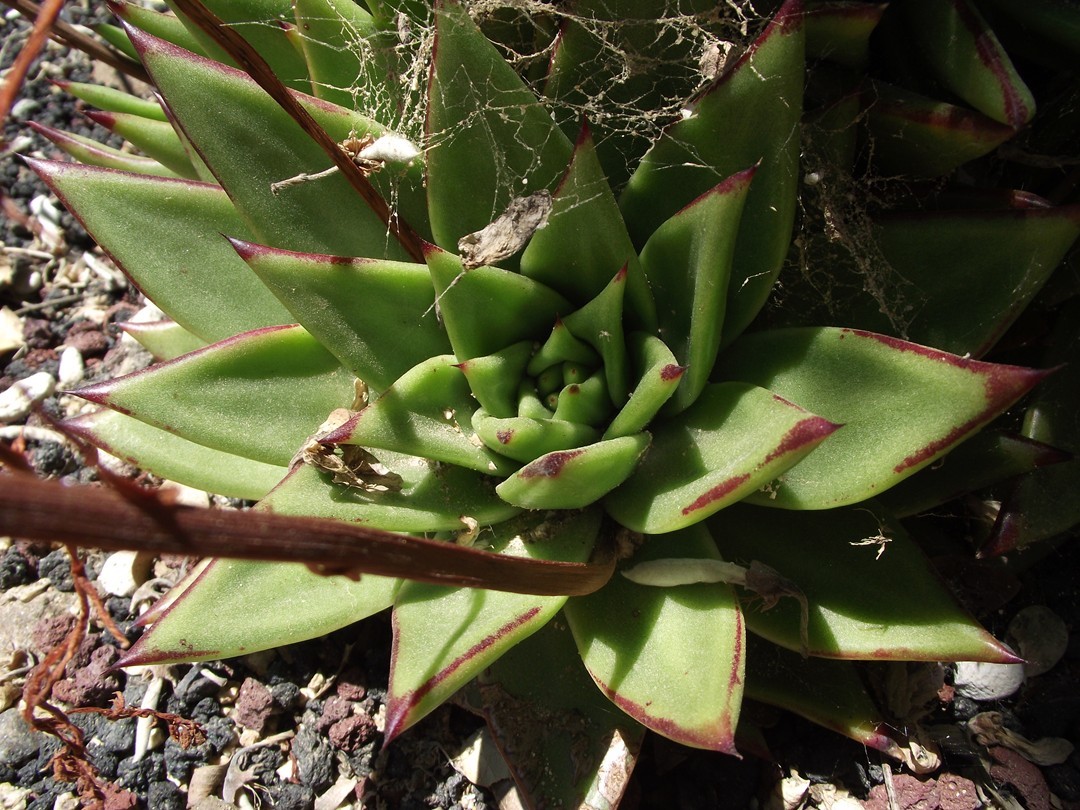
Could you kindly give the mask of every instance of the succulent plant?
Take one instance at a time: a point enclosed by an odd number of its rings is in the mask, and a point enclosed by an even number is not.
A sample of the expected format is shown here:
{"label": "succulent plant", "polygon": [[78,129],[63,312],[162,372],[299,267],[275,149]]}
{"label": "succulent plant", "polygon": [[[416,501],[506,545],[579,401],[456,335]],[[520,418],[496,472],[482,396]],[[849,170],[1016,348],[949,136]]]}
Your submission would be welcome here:
{"label": "succulent plant", "polygon": [[[884,10],[868,3],[783,3],[769,21],[704,3],[589,2],[552,6],[328,0],[177,3],[178,18],[124,5],[115,9],[125,28],[101,32],[142,62],[161,103],[81,84],[67,89],[104,110],[92,117],[137,146],[140,155],[37,127],[82,162],[31,164],[168,320],[126,327],[161,363],[77,392],[102,408],[68,422],[97,445],[163,477],[257,503],[256,512],[324,518],[517,558],[576,563],[614,553],[615,573],[594,593],[545,595],[434,584],[434,570],[401,577],[325,575],[299,564],[213,559],[166,598],[124,664],[228,657],[320,636],[390,607],[395,628],[385,738],[391,740],[460,690],[488,717],[524,790],[537,801],[618,803],[609,764],[631,767],[645,728],[687,745],[734,753],[743,695],[785,707],[896,756],[911,756],[863,689],[852,661],[1017,660],[956,603],[897,518],[1035,467],[1045,447],[990,431],[955,451],[1041,381],[1046,372],[981,360],[1038,293],[1080,232],[1080,212],[1026,195],[967,197],[906,183],[875,211],[859,175],[941,176],[994,149],[1031,121],[1036,103],[978,11],[966,0],[914,2],[886,24],[911,37],[955,105],[865,77],[868,41]],[[760,28],[740,53],[732,31],[740,25]]]}

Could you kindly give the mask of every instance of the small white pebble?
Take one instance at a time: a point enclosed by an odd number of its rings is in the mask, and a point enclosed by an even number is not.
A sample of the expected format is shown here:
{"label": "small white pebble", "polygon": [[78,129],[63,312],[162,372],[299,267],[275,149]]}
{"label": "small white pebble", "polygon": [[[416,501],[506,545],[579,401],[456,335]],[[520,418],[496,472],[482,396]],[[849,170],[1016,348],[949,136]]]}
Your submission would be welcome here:
{"label": "small white pebble", "polygon": [[59,224],[61,213],[60,211],[50,198],[45,195],[38,195],[31,200],[29,206],[33,215],[39,218],[50,222],[54,224]]}
{"label": "small white pebble", "polygon": [[0,422],[10,422],[24,418],[29,414],[33,406],[48,397],[55,391],[56,381],[51,374],[44,372],[39,372],[15,383],[0,394]]}
{"label": "small white pebble", "polygon": [[977,701],[996,700],[1015,694],[1025,679],[1024,664],[1016,663],[1003,664],[980,662],[957,662],[954,685],[959,694]]}
{"label": "small white pebble", "polygon": [[59,360],[58,381],[61,387],[68,388],[82,380],[85,370],[83,358],[80,351],[72,346],[68,346],[62,352]]}
{"label": "small white pebble", "polygon": [[149,578],[151,557],[134,551],[120,551],[112,554],[105,560],[97,581],[106,592],[114,596],[125,597],[132,595],[138,587]]}

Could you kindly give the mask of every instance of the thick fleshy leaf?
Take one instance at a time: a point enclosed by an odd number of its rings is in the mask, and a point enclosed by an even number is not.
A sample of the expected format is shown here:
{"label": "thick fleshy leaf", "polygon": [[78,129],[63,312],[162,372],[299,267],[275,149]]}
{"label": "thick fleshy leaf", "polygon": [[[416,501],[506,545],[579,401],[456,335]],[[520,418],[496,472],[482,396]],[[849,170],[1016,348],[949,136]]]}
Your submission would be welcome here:
{"label": "thick fleshy leaf", "polygon": [[1080,17],[1075,6],[1055,0],[1031,0],[1031,2],[1017,3],[1010,0],[989,0],[990,5],[1010,18],[1018,28],[1031,32],[1037,36],[1040,45],[1045,48],[1048,40],[1067,49],[1073,55],[1080,55]]}
{"label": "thick fleshy leaf", "polygon": [[875,81],[867,99],[867,124],[873,147],[872,155],[875,167],[882,173],[905,174],[933,177],[946,174],[964,163],[991,152],[1015,134],[1014,130],[979,113]]}
{"label": "thick fleshy leaf", "polygon": [[1016,435],[994,431],[986,431],[976,435],[950,452],[936,464],[922,470],[881,495],[879,500],[888,511],[898,517],[905,517],[926,511],[962,495],[1003,482],[1010,478],[1068,460],[1069,454],[1041,442]]}
{"label": "thick fleshy leaf", "polygon": [[168,168],[179,176],[188,179],[195,180],[199,178],[185,147],[171,125],[167,122],[124,113],[90,111],[85,114],[93,121],[128,141],[139,150]]}
{"label": "thick fleshy leaf", "polygon": [[[316,180],[301,182],[273,191],[273,184],[327,169],[331,164],[326,154],[254,81],[245,75],[135,31],[132,35],[147,67],[176,120],[246,220],[258,241],[275,247],[327,254],[408,259],[404,250],[388,233],[385,225],[339,173]],[[336,141],[371,133],[375,138],[385,133],[382,125],[313,97],[296,94],[296,98]],[[414,179],[400,185],[398,199],[403,215],[415,228],[424,226],[409,199],[419,200],[409,189],[419,185],[418,168]],[[259,138],[252,138],[252,121],[259,121]],[[208,95],[222,100],[214,105],[205,104]]]}
{"label": "thick fleshy leaf", "polygon": [[172,481],[224,496],[256,500],[263,497],[286,475],[285,466],[268,464],[206,447],[112,410],[103,409],[65,421],[66,427],[87,438],[97,447],[140,468]]}
{"label": "thick fleshy leaf", "polygon": [[[711,517],[708,525],[724,559],[746,565],[755,560],[771,567],[801,590],[808,602],[808,653],[822,657],[873,660],[978,661],[1011,662],[1017,659],[961,609],[904,529],[877,512],[873,505],[817,512],[795,512],[739,505]],[[787,649],[802,651],[799,601],[792,598],[782,598],[773,608],[745,613],[748,629]],[[886,543],[879,559],[879,542]]]}
{"label": "thick fleshy leaf", "polygon": [[123,151],[109,147],[83,136],[45,126],[35,122],[28,122],[31,129],[43,136],[79,162],[91,166],[118,170],[157,177],[178,178],[175,173],[151,158]]}
{"label": "thick fleshy leaf", "polygon": [[158,360],[171,360],[188,353],[206,347],[207,343],[171,320],[162,321],[118,323],[119,327],[153,355]]}
{"label": "thick fleshy leaf", "polygon": [[808,4],[806,11],[806,51],[807,57],[829,60],[848,67],[861,68],[866,65],[869,55],[870,37],[879,22],[886,7],[887,3],[845,2],[816,2]]}
{"label": "thick fleshy leaf", "polygon": [[466,531],[466,518],[484,526],[508,520],[521,511],[496,497],[493,479],[470,470],[388,451],[376,451],[379,463],[401,478],[400,489],[392,487],[382,491],[365,491],[357,487],[335,484],[332,475],[309,465],[298,465],[260,504],[260,509],[283,514],[297,514],[336,519],[373,528],[404,532]]}
{"label": "thick fleshy leaf", "polygon": [[323,576],[300,564],[235,560],[215,560],[120,660],[119,666],[217,659],[247,654],[325,635],[383,610],[391,605],[398,580],[365,574],[358,582],[342,576]]}
{"label": "thick fleshy leaf", "polygon": [[483,229],[505,210],[513,198],[552,188],[569,163],[573,147],[532,92],[470,19],[467,10],[455,0],[442,0],[435,9],[436,34],[428,99],[427,134],[428,195],[432,228],[437,245],[453,251],[461,237]]}
{"label": "thick fleshy leaf", "polygon": [[[871,272],[879,275],[871,285],[854,269],[834,260],[832,282],[845,296],[831,305],[830,323],[896,334],[900,325],[905,339],[957,354],[979,357],[986,353],[1028,305],[1080,235],[1080,205],[1057,208],[1015,208],[1004,210],[941,211],[888,215],[878,219],[872,233],[884,270],[875,265]],[[883,313],[882,298],[890,302]]]}
{"label": "thick fleshy leaf", "polygon": [[78,395],[205,446],[273,465],[287,465],[304,440],[315,432],[333,410],[348,406],[354,398],[354,381],[333,356],[298,325],[253,330],[152,368],[78,390]]}
{"label": "thick fleshy leaf", "polygon": [[[244,236],[248,230],[222,189],[198,182],[146,177],[91,167],[32,160],[31,164],[104,249],[142,291],[176,322],[203,340],[219,340],[249,329],[294,322],[293,316],[265,288],[220,234]],[[169,222],[169,228],[159,228],[161,222]]]}
{"label": "thick fleshy leaf", "polygon": [[858,502],[881,492],[928,465],[1001,413],[1045,377],[1047,373],[1014,366],[983,363],[874,333],[826,327],[773,330],[746,336],[719,358],[717,376],[757,384],[844,427],[818,449],[784,473],[763,492],[751,496],[754,503],[797,509],[823,509]]}
{"label": "thick fleshy leaf", "polygon": [[551,452],[537,459],[519,470],[496,487],[500,496],[509,503],[529,509],[575,509],[590,505],[624,482],[633,472],[649,444],[650,436],[645,433],[606,440],[569,450]]}
{"label": "thick fleshy leaf", "polygon": [[[307,78],[307,67],[301,55],[290,40],[284,22],[294,19],[289,0],[202,0],[205,6],[253,45],[281,80],[294,89],[305,91],[311,89]],[[192,38],[200,44],[201,50],[220,62],[234,64],[228,55],[201,29],[187,20],[173,3],[168,4],[184,24]]]}
{"label": "thick fleshy leaf", "polygon": [[712,87],[692,105],[690,116],[671,126],[643,159],[619,201],[632,236],[639,245],[678,210],[726,178],[755,164],[759,167],[744,207],[733,265],[722,342],[726,343],[743,331],[764,304],[788,250],[795,210],[799,151],[798,127],[802,109],[804,58],[804,29],[801,0],[787,0],[762,34],[732,68],[720,76]]}
{"label": "thick fleshy leaf", "polygon": [[658,534],[690,526],[721,509],[748,496],[804,457],[837,429],[838,425],[795,405],[765,389],[738,383],[709,384],[692,407],[668,421],[653,426],[653,444],[636,473],[605,500],[605,507],[616,520],[634,531]]}
{"label": "thick fleshy leaf", "polygon": [[1018,74],[1011,60],[978,10],[969,0],[910,0],[901,6],[908,24],[908,47],[916,48],[920,55],[933,69],[936,77],[943,85],[984,114],[1011,127],[1019,128],[1030,122],[1035,113],[1035,99]]}
{"label": "thick fleshy leaf", "polygon": [[530,462],[545,454],[555,451],[572,449],[580,446],[594,443],[600,439],[599,431],[589,425],[558,419],[538,419],[520,416],[507,418],[495,418],[479,411],[473,416],[473,425],[480,439],[492,450],[522,463]]}
{"label": "thick fleshy leaf", "polygon": [[485,448],[478,440],[474,440],[471,418],[476,405],[464,376],[457,367],[457,359],[452,355],[440,355],[419,364],[404,375],[380,396],[325,439],[329,443],[357,445],[370,448],[381,448],[458,465],[485,473],[509,473],[518,466]]}
{"label": "thick fleshy leaf", "polygon": [[661,337],[686,371],[675,394],[671,410],[676,413],[690,406],[705,386],[719,350],[736,240],[744,205],[756,168],[750,168],[733,175],[705,193],[662,224],[650,238],[641,253],[641,261],[656,301]]}
{"label": "thick fleshy leaf", "polygon": [[[641,586],[617,574],[603,589],[589,596],[571,599],[564,610],[585,666],[601,690],[624,712],[654,731],[683,744],[735,754],[734,737],[742,698],[745,635],[742,617],[732,587],[718,583],[700,583],[666,587]],[[663,536],[648,536],[629,563],[633,564],[661,558],[718,558],[715,545],[703,525]]]}
{"label": "thick fleshy leaf", "polygon": [[[406,581],[396,596],[394,610],[394,634],[385,736],[389,741],[450,697],[458,689],[505,652],[548,622],[565,603],[566,597],[542,597],[474,589],[451,588]],[[597,509],[583,512],[533,513],[492,527],[477,538],[495,551],[534,558],[582,562],[589,558],[599,530],[602,514]]]}
{"label": "thick fleshy leaf", "polygon": [[625,403],[629,394],[629,361],[625,342],[623,313],[628,281],[628,271],[624,266],[596,297],[579,309],[563,318],[562,323],[574,337],[592,346],[601,357],[603,364],[603,374],[611,401],[617,405]]}
{"label": "thick fleshy leaf", "polygon": [[[131,3],[116,4],[113,9],[117,17],[124,22],[142,31],[199,55],[206,55],[201,44],[191,35],[181,20],[171,13],[162,13]],[[124,31],[117,29],[127,43],[125,52],[129,52],[133,59],[137,59],[137,52]]]}
{"label": "thick fleshy leaf", "polygon": [[504,655],[480,675],[473,689],[477,702],[521,790],[540,806],[615,810],[627,786],[644,737],[645,728],[621,712],[613,712],[610,702],[597,690],[582,665],[572,637],[561,617],[555,619]]}
{"label": "thick fleshy leaf", "polygon": [[[1080,500],[1076,495],[1080,488],[1080,457],[1026,474],[1018,481],[1015,489],[1004,501],[991,537],[980,551],[980,557],[1001,554],[1062,533],[1080,523]],[[1080,398],[1080,306],[1075,299],[1060,312],[1046,357],[1047,363],[1063,364],[1038,393],[1025,415],[1022,433],[1026,436],[1080,456],[1080,417],[1076,405]]]}
{"label": "thick fleshy leaf", "polygon": [[630,336],[631,359],[638,376],[638,381],[628,400],[611,422],[604,434],[604,439],[632,435],[645,429],[659,411],[670,399],[682,381],[685,368],[677,364],[674,355],[664,342],[656,337],[642,333],[635,333]]}
{"label": "thick fleshy leaf", "polygon": [[354,109],[377,120],[391,121],[400,113],[402,88],[399,59],[394,47],[401,44],[395,33],[377,27],[371,15],[356,3],[339,0],[298,0],[293,3],[298,28],[302,33],[300,40],[311,81],[311,92],[316,96],[348,109]]}
{"label": "thick fleshy leaf", "polygon": [[159,102],[139,97],[108,86],[88,83],[65,81],[57,81],[56,85],[65,91],[95,107],[106,111],[129,114],[160,121],[167,121],[167,117]]}
{"label": "thick fleshy leaf", "polygon": [[748,638],[746,697],[793,712],[819,725],[832,730],[876,750],[893,753],[897,745],[885,732],[884,717],[867,692],[860,675],[852,662],[811,658],[807,659],[766,642],[750,634]]}
{"label": "thick fleshy leaf", "polygon": [[352,372],[375,390],[384,390],[406,371],[429,357],[450,352],[450,342],[436,319],[431,279],[426,265],[371,259],[346,259],[323,255],[295,253],[232,240],[234,247],[255,273],[311,334],[333,352]]}
{"label": "thick fleshy leaf", "polygon": [[561,295],[541,283],[512,272],[493,267],[478,267],[465,271],[458,256],[430,245],[425,251],[431,280],[435,289],[436,306],[457,357],[463,361],[495,353],[523,340],[532,340],[546,333],[559,315],[573,308]]}
{"label": "thick fleshy leaf", "polygon": [[652,332],[656,325],[656,314],[649,288],[615,199],[598,161],[589,128],[585,126],[581,131],[570,166],[553,194],[552,209],[545,227],[536,232],[521,258],[521,272],[557,291],[579,306],[584,305],[601,293],[620,268],[627,267],[626,311],[629,326]]}
{"label": "thick fleshy leaf", "polygon": [[489,417],[508,418],[517,413],[518,392],[522,377],[533,354],[533,342],[527,340],[513,344],[498,352],[459,363],[458,367],[465,376],[472,392]]}

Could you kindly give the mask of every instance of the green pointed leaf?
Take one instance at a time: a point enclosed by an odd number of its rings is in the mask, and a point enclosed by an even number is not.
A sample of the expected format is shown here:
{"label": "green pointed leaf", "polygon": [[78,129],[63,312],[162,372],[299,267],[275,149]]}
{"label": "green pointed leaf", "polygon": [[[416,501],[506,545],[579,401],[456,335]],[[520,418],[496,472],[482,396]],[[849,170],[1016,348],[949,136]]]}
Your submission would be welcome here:
{"label": "green pointed leaf", "polygon": [[944,175],[963,164],[992,151],[1015,134],[1014,130],[979,113],[929,98],[875,81],[868,100],[866,121],[873,146],[874,167],[882,174],[906,174],[929,177]]}
{"label": "green pointed leaf", "polygon": [[386,449],[458,465],[485,473],[509,473],[518,466],[485,448],[473,435],[471,420],[476,404],[453,355],[441,355],[420,363],[404,375],[372,403],[364,408],[340,428],[326,437],[326,442]]}
{"label": "green pointed leaf", "polygon": [[639,373],[638,382],[626,403],[612,421],[604,434],[604,439],[635,434],[646,428],[653,418],[672,396],[683,379],[685,368],[677,364],[674,355],[664,342],[654,336],[641,333],[633,333],[629,341],[634,364]]}
{"label": "green pointed leaf", "polygon": [[852,662],[813,658],[805,659],[797,654],[768,643],[750,634],[748,638],[746,697],[793,712],[813,722],[876,750],[895,754],[896,744],[886,733],[883,715],[867,692],[859,673]]}
{"label": "green pointed leaf", "polygon": [[519,470],[496,487],[500,496],[509,503],[529,509],[572,509],[585,507],[595,502],[622,483],[631,475],[649,444],[650,436],[644,432],[631,436],[605,440],[570,450],[552,452],[542,456]]}
{"label": "green pointed leaf", "polygon": [[[809,607],[808,650],[812,656],[869,660],[978,661],[1013,662],[1016,657],[978,625],[956,602],[902,526],[884,517],[873,505],[816,512],[795,512],[740,505],[711,517],[709,526],[723,559],[744,564],[758,560],[792,581],[805,595]],[[799,602],[788,597],[767,610],[746,612],[747,629],[789,650],[801,651]],[[883,536],[888,541],[879,559],[877,543]]]}
{"label": "green pointed leaf", "polygon": [[473,416],[473,425],[480,439],[492,450],[522,463],[530,462],[552,451],[567,450],[594,443],[600,439],[599,431],[587,425],[558,419],[536,419],[522,416],[506,418],[495,418],[479,411]]}
{"label": "green pointed leaf", "polygon": [[339,0],[297,0],[294,4],[297,25],[302,34],[300,40],[311,81],[311,92],[318,97],[348,109],[355,109],[379,121],[392,121],[402,108],[401,59],[393,48],[401,43],[394,34],[377,27],[371,15],[356,3]]}
{"label": "green pointed leaf", "polygon": [[553,194],[552,209],[546,226],[535,233],[521,258],[521,272],[557,291],[581,307],[600,294],[620,268],[627,267],[626,311],[629,325],[645,331],[655,331],[656,313],[649,289],[616,201],[600,166],[588,126],[583,126],[570,166]]}
{"label": "green pointed leaf", "polygon": [[[745,634],[742,617],[730,585],[700,583],[664,588],[636,584],[617,574],[603,589],[589,596],[573,598],[564,610],[583,661],[599,688],[623,711],[652,730],[683,744],[735,754],[734,737],[742,696]],[[660,558],[718,558],[715,545],[703,525],[664,536],[649,536],[631,560],[632,564]]]}
{"label": "green pointed leaf", "polygon": [[800,460],[840,427],[764,389],[737,383],[707,385],[693,407],[672,419],[653,426],[653,445],[632,477],[605,500],[605,507],[615,519],[632,530],[655,535],[686,527],[746,497]]}
{"label": "green pointed leaf", "polygon": [[563,318],[562,322],[573,336],[590,345],[599,353],[603,362],[603,371],[611,401],[617,405],[625,403],[629,394],[628,385],[629,371],[624,332],[623,314],[628,275],[627,267],[623,267],[597,296],[578,310]]}
{"label": "green pointed leaf", "polygon": [[390,607],[398,580],[366,574],[357,582],[342,576],[323,576],[300,564],[235,560],[216,560],[181,595],[121,659],[120,666],[209,660],[248,654],[322,636]]}
{"label": "green pointed leaf", "polygon": [[598,691],[584,669],[572,637],[561,618],[557,618],[504,655],[480,675],[476,687],[480,707],[520,789],[539,804],[552,807],[586,807],[598,810],[615,810],[627,788],[646,730],[627,715],[612,711],[611,703]]}
{"label": "green pointed leaf", "polygon": [[[340,173],[282,188],[275,194],[271,186],[302,174],[315,174],[332,165],[324,152],[250,77],[143,34],[132,33],[146,66],[178,123],[244,217],[257,241],[276,247],[315,253],[407,259],[404,249],[387,236],[386,226],[356,193]],[[384,133],[383,127],[355,113],[298,93],[296,97],[336,141],[370,133],[376,138]],[[416,220],[411,181],[401,184],[398,197],[403,215],[416,228],[424,224]],[[259,138],[252,138],[253,121],[259,122]],[[208,106],[207,96],[221,100]]]}
{"label": "green pointed leaf", "polygon": [[284,466],[265,463],[200,445],[116,411],[103,409],[67,420],[64,425],[112,455],[166,479],[223,496],[256,500],[266,495],[287,473]]}
{"label": "green pointed leaf", "polygon": [[123,113],[164,122],[167,117],[159,102],[155,100],[145,99],[108,86],[89,83],[65,81],[56,81],[57,86],[76,97],[99,109],[117,113]]}
{"label": "green pointed leaf", "polygon": [[757,384],[844,427],[834,437],[786,472],[764,492],[751,496],[754,503],[797,509],[823,509],[857,502],[882,492],[926,466],[998,415],[1045,377],[1045,372],[1012,366],[983,363],[870,332],[825,327],[775,330],[746,336],[719,358],[717,376]]}
{"label": "green pointed leaf", "polygon": [[90,138],[45,126],[34,122],[27,122],[31,129],[49,140],[80,163],[102,168],[114,169],[144,175],[172,178],[178,178],[175,173],[151,158],[122,151],[99,143]]}
{"label": "green pointed leaf", "polygon": [[559,294],[540,283],[515,273],[493,267],[478,267],[465,271],[458,256],[429,245],[425,254],[435,291],[438,310],[457,357],[465,361],[500,351],[523,340],[531,340],[546,332],[559,314],[571,310],[571,305]]}
{"label": "green pointed leaf", "polygon": [[428,154],[428,194],[432,227],[438,246],[454,250],[460,237],[483,229],[505,210],[513,197],[553,188],[571,158],[572,146],[545,109],[494,47],[475,26],[464,7],[454,0],[438,3],[435,13],[436,36],[428,98],[427,139],[431,144]]}
{"label": "green pointed leaf", "polygon": [[864,68],[869,58],[870,37],[887,7],[887,3],[841,2],[815,2],[806,9],[806,57],[825,59],[852,68]]}
{"label": "green pointed leaf", "polygon": [[[247,230],[225,193],[218,187],[196,182],[146,177],[97,168],[32,160],[30,164],[137,286],[169,316],[198,337],[212,342],[251,329],[294,322],[292,316],[264,287],[220,234],[246,235]],[[160,228],[161,222],[169,222],[169,228]]]}
{"label": "green pointed leaf", "polygon": [[729,176],[757,163],[758,169],[744,209],[736,245],[723,334],[724,344],[743,331],[764,304],[788,250],[794,219],[798,178],[799,139],[797,135],[802,108],[804,60],[804,28],[800,0],[787,0],[767,28],[730,70],[721,75],[707,92],[692,106],[692,115],[671,126],[643,159],[619,201],[634,242],[642,245],[657,228],[678,210]]}
{"label": "green pointed leaf", "polygon": [[375,259],[345,259],[324,255],[295,253],[233,240],[234,248],[276,297],[286,306],[298,322],[336,355],[355,375],[377,390],[385,390],[399,377],[424,359],[449,352],[451,344],[437,321],[433,307],[434,296],[427,266]]}
{"label": "green pointed leaf", "polygon": [[912,0],[901,7],[908,21],[909,47],[917,48],[920,55],[932,68],[939,82],[985,115],[1011,127],[1019,128],[1030,122],[1035,113],[1035,100],[995,35],[974,5],[968,0]]}
{"label": "green pointed leaf", "polygon": [[495,494],[493,479],[466,469],[379,449],[375,454],[380,463],[402,479],[400,489],[368,492],[358,488],[333,483],[333,476],[310,465],[298,465],[259,505],[266,511],[337,519],[366,527],[401,532],[463,531],[467,528],[462,518],[470,518],[483,526],[499,523],[515,516],[520,510],[505,503]]}
{"label": "green pointed leaf", "polygon": [[207,343],[171,320],[162,321],[118,323],[119,327],[153,355],[156,360],[171,360],[188,353],[206,347]]}
{"label": "green pointed leaf", "polygon": [[[115,15],[125,23],[158,38],[200,55],[207,55],[199,42],[190,34],[182,21],[176,16],[170,13],[164,13],[141,7],[136,4],[126,3],[115,5],[114,10]],[[122,49],[134,59],[138,60],[137,51],[124,30],[116,28],[128,46]],[[112,44],[116,44],[114,40],[109,40]]]}
{"label": "green pointed leaf", "polygon": [[273,465],[287,465],[304,440],[315,431],[333,410],[349,405],[354,397],[353,380],[336,359],[298,325],[253,330],[149,369],[83,388],[76,394],[205,446]]}
{"label": "green pointed leaf", "polygon": [[499,418],[509,418],[517,412],[518,388],[533,352],[532,341],[521,341],[493,354],[473,358],[457,365],[465,376],[472,392],[483,409],[491,416]]}
{"label": "green pointed leaf", "polygon": [[197,180],[199,177],[181,140],[168,122],[122,113],[89,111],[85,114],[93,121],[128,141],[139,150],[168,168],[177,175],[186,179]]}
{"label": "green pointed leaf", "polygon": [[[396,596],[393,618],[394,630],[385,738],[391,740],[450,697],[458,689],[516,644],[546,624],[566,602],[566,596],[545,597],[405,582]],[[479,538],[497,551],[533,558],[583,562],[589,558],[600,527],[601,512],[595,511],[530,514],[493,527]]]}
{"label": "green pointed leaf", "polygon": [[714,187],[662,224],[650,238],[641,254],[641,262],[656,300],[661,336],[686,371],[675,393],[671,411],[678,412],[691,405],[705,386],[719,350],[729,289],[728,284],[738,231],[746,196],[757,169],[753,167],[733,175]]}
{"label": "green pointed leaf", "polygon": [[[281,80],[295,90],[310,91],[310,83],[307,78],[307,68],[301,55],[290,40],[285,23],[294,19],[290,0],[203,0],[203,5],[252,44]],[[191,35],[200,44],[201,50],[217,61],[232,65],[232,60],[209,36],[196,25],[190,23],[173,3],[166,1]]]}

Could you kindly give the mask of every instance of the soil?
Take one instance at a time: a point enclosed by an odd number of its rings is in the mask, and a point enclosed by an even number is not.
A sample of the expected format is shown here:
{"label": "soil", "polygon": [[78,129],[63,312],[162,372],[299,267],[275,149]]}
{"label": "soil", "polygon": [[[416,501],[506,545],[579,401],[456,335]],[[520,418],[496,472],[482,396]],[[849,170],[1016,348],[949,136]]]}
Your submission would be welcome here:
{"label": "soil", "polygon": [[[120,646],[97,615],[50,698],[81,731],[104,808],[270,807],[279,808],[512,808],[510,784],[476,785],[455,768],[454,757],[484,724],[457,705],[444,706],[388,747],[381,744],[390,644],[388,617],[375,617],[321,639],[235,660],[127,671],[112,669]],[[917,777],[898,763],[793,716],[750,703],[744,711],[764,728],[772,759],[729,757],[680,747],[654,735],[648,737],[622,807],[629,808],[865,807],[970,810],[981,807],[1080,808],[1080,755],[1075,750],[1049,765],[1031,762],[1040,753],[1016,744],[1017,735],[1037,743],[1053,737],[1080,744],[1080,603],[1074,571],[1080,570],[1080,544],[1068,543],[1044,551],[1045,559],[1021,575],[990,584],[995,598],[971,604],[988,628],[1001,639],[1021,609],[1041,605],[1068,633],[1064,654],[1044,673],[1027,678],[1013,695],[974,700],[953,688],[951,668],[923,724],[942,747],[942,767]],[[0,392],[40,371],[59,378],[62,352],[75,348],[83,364],[80,383],[110,376],[141,361],[114,324],[135,314],[144,304],[75,222],[16,157],[6,153],[0,162],[4,248],[0,261],[0,302],[14,313],[22,346],[0,353]],[[0,675],[0,807],[38,809],[78,806],[78,783],[56,778],[57,738],[27,728],[18,709],[30,669],[65,642],[75,625],[79,598],[66,550],[6,539],[0,547]],[[25,119],[104,137],[48,79],[88,80],[91,68],[79,55],[51,45],[32,72],[16,112],[4,129],[4,139],[24,153],[59,158],[56,150],[38,137],[26,141]],[[39,474],[86,484],[96,474],[48,424],[80,407],[77,399],[58,392],[41,400],[39,412],[9,419],[0,430],[4,443],[21,449]],[[137,744],[137,719],[118,707],[116,693],[125,705],[195,720],[202,740],[186,748],[158,727]],[[104,607],[127,643],[137,639],[140,598],[104,595]],[[985,711],[999,713],[1003,732],[987,746],[975,741],[964,724]],[[155,560],[137,579],[175,580],[192,560]],[[0,67],[6,68],[25,27],[9,18],[0,29],[6,44]],[[84,551],[87,578],[101,590],[105,554]],[[953,568],[943,570],[972,593],[979,582]],[[69,21],[87,22],[85,10],[69,4]]]}

